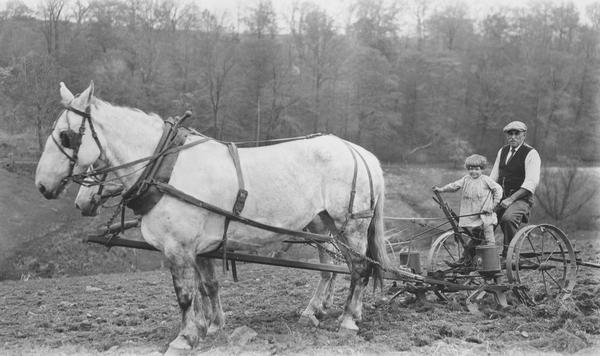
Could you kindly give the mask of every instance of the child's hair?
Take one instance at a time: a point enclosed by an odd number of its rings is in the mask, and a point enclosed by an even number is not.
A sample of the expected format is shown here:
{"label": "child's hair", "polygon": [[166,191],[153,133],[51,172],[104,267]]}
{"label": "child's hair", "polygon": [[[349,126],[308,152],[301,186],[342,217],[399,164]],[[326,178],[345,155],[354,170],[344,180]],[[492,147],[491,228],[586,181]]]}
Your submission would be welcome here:
{"label": "child's hair", "polygon": [[466,158],[465,163],[465,168],[469,168],[470,166],[474,166],[481,167],[481,169],[485,169],[488,163],[488,162],[485,156],[474,154]]}

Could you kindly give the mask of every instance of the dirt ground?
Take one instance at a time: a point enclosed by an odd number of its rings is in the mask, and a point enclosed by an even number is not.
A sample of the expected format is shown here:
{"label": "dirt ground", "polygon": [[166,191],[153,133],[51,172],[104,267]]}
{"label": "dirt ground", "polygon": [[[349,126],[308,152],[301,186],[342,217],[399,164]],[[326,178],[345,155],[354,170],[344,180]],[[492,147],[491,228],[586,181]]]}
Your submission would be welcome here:
{"label": "dirt ground", "polygon": [[[580,268],[573,295],[565,301],[525,307],[510,298],[511,305],[505,309],[498,308],[489,295],[481,302],[481,316],[466,312],[465,293],[454,293],[450,302],[441,302],[431,293],[424,299],[415,301],[404,296],[387,304],[383,301],[397,291],[400,284],[386,281],[382,292],[373,293],[370,285],[364,299],[364,319],[357,334],[339,334],[336,318],[341,315],[349,284],[346,276],[338,277],[334,306],[318,328],[299,324],[299,316],[307,304],[318,281],[318,272],[238,263],[240,282],[234,283],[229,275],[222,278],[222,298],[227,324],[218,335],[204,339],[192,355],[352,355],[375,354],[420,355],[566,355],[600,355],[600,269]],[[15,257],[7,262],[12,268],[10,272],[0,270],[0,275],[24,280],[0,280],[0,355],[161,355],[178,332],[180,317],[168,270],[139,271],[160,266],[161,256],[156,253],[114,248],[108,252],[102,247],[80,243],[82,237],[106,220],[111,211],[95,220],[76,220],[71,198],[60,203],[43,201],[34,189],[31,180],[3,174],[9,178],[0,180],[0,191],[5,194],[0,205],[0,261],[12,250],[19,248]],[[453,177],[434,177],[429,171],[422,173],[393,167],[388,175],[386,216],[435,216],[441,213],[429,198],[430,186]],[[600,243],[597,229],[588,231],[567,231],[582,260],[600,264]],[[247,344],[241,345],[229,339],[234,331],[244,325],[257,333]],[[312,258],[313,254],[303,251],[293,256],[301,259]],[[11,192],[23,197],[20,203],[12,203]],[[598,221],[597,209],[593,209],[589,221]],[[415,230],[404,231],[407,236],[414,236]],[[417,174],[428,179],[413,178]],[[423,247],[431,242],[423,239]],[[106,274],[117,271],[134,272]]]}
{"label": "dirt ground", "polygon": [[[581,269],[578,274],[578,283],[571,298],[563,302],[553,302],[528,308],[516,303],[503,310],[498,309],[491,297],[486,297],[480,306],[483,316],[473,315],[466,311],[464,304],[465,294],[457,293],[451,302],[438,302],[433,294],[423,300],[397,299],[388,304],[382,302],[382,296],[388,298],[397,288],[393,281],[386,281],[382,293],[369,289],[365,296],[364,317],[357,334],[340,334],[336,318],[341,314],[349,283],[346,276],[339,276],[335,294],[335,305],[319,327],[302,325],[296,322],[307,303],[318,280],[318,272],[248,264],[238,264],[240,281],[235,284],[229,276],[222,279],[222,300],[227,319],[225,328],[215,337],[206,338],[192,354],[241,355],[369,354],[454,355],[507,354],[513,355],[550,354],[600,355],[600,270]],[[87,354],[92,355],[161,354],[177,333],[180,318],[168,270],[158,271],[2,282],[0,288],[0,354],[16,355],[43,354]],[[247,344],[241,346],[230,342],[229,337],[235,329],[243,326],[253,329],[258,334]],[[599,249],[595,236],[589,235],[583,258],[589,261],[598,256]]]}

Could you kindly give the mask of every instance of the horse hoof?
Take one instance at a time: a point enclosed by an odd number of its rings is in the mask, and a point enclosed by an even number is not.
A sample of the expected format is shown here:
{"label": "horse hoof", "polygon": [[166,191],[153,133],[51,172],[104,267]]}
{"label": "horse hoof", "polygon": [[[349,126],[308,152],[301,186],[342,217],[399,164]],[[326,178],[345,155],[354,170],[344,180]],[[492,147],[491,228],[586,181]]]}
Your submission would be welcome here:
{"label": "horse hoof", "polygon": [[355,334],[357,333],[359,329],[354,320],[350,317],[343,317],[340,327],[339,333],[342,334],[347,334],[351,333]]}
{"label": "horse hoof", "polygon": [[207,331],[207,336],[212,336],[216,334],[220,331],[220,327],[219,327],[215,325],[210,325]]}
{"label": "horse hoof", "polygon": [[165,353],[164,356],[184,356],[191,355],[192,351],[190,347],[190,349],[182,349],[171,346],[169,346],[169,347]]}
{"label": "horse hoof", "polygon": [[358,331],[358,327],[357,329],[349,329],[342,327],[340,327],[339,331],[338,329],[338,334],[344,336],[353,336],[357,335]]}
{"label": "horse hoof", "polygon": [[167,350],[165,354],[165,356],[175,356],[188,355],[190,354],[192,349],[191,345],[186,341],[184,337],[180,336],[179,336],[169,344],[169,348]]}
{"label": "horse hoof", "polygon": [[312,326],[318,327],[320,323],[318,319],[313,315],[303,314],[300,318],[299,321],[300,324],[309,326],[313,325]]}

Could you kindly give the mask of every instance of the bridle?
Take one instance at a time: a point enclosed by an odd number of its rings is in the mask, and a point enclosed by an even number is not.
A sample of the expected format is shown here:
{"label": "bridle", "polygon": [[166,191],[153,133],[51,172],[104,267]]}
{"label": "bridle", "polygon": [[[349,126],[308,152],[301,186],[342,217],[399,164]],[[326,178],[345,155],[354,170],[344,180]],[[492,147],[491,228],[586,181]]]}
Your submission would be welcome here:
{"label": "bridle", "polygon": [[[62,112],[69,111],[81,116],[81,123],[77,132],[70,128],[59,133],[60,143],[52,133],[51,135],[52,139],[60,151],[69,161],[69,174],[62,180],[62,184],[66,184],[69,179],[70,179],[80,184],[86,183],[83,181],[86,177],[95,176],[95,173],[74,176],[73,174],[75,166],[77,162],[80,148],[85,131],[85,123],[88,122],[91,132],[93,138],[100,151],[100,157],[104,155],[104,150],[100,142],[91,118],[90,105],[83,111],[76,109],[71,106],[67,106]],[[71,155],[64,149],[69,149],[73,151]]]}
{"label": "bridle", "polygon": [[[91,134],[100,152],[99,160],[106,160],[106,154],[99,140],[91,115],[91,110],[89,104],[85,111],[78,110],[69,105],[65,107],[64,111],[69,111],[81,116],[81,123],[77,132],[70,128],[64,130],[59,133],[59,139],[58,141],[52,132],[51,137],[61,153],[69,160],[69,173],[62,179],[61,184],[65,184],[70,180],[83,186],[90,186],[99,185],[101,193],[105,182],[107,173],[113,172],[121,169],[134,166],[141,163],[154,161],[160,157],[207,141],[210,138],[205,138],[185,145],[169,148],[160,148],[154,154],[126,163],[116,166],[107,166],[97,169],[92,166],[91,171],[74,174],[74,169],[78,159],[79,151],[85,131],[86,120],[90,126]],[[65,149],[70,149],[74,152],[70,155]],[[191,115],[191,113],[186,113],[184,117]]]}

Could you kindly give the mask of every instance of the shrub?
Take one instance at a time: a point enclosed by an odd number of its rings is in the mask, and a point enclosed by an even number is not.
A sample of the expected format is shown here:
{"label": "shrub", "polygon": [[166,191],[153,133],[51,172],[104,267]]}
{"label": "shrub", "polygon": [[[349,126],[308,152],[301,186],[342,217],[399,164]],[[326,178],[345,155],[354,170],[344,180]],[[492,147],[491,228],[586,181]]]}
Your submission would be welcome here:
{"label": "shrub", "polygon": [[560,167],[548,168],[543,168],[540,184],[536,190],[535,195],[537,202],[537,206],[541,208],[547,216],[556,221],[565,222],[577,214],[596,196],[597,190],[596,185],[592,180],[592,175],[580,168],[580,161],[572,159],[563,159],[564,165]]}

